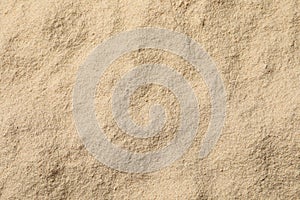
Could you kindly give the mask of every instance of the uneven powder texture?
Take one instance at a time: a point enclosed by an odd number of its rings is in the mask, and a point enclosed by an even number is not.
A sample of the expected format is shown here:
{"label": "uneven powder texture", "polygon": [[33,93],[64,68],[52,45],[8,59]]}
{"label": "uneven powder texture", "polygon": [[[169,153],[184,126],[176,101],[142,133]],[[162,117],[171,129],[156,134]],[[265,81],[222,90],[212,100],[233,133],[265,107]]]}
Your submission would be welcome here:
{"label": "uneven powder texture", "polygon": [[[300,195],[300,60],[299,41],[300,37],[299,0],[189,0],[183,1],[163,0],[122,0],[92,1],[0,0],[0,171],[0,199],[266,199],[299,199]],[[175,97],[165,88],[155,85],[148,85],[137,90],[133,96],[130,110],[133,120],[140,124],[148,123],[148,108],[154,102],[161,102],[169,112],[167,122],[160,136],[146,141],[132,138],[119,130],[112,120],[111,110],[108,103],[111,96],[111,89],[124,73],[136,65],[144,63],[164,63],[178,70],[191,84],[200,103],[200,128],[192,146],[181,158],[168,167],[156,172],[145,174],[129,174],[111,169],[96,160],[85,148],[77,133],[72,114],[72,92],[76,79],[77,70],[92,50],[104,40],[120,32],[135,29],[140,27],[154,27],[168,29],[184,33],[198,42],[214,60],[224,82],[227,95],[227,115],[223,132],[216,146],[207,158],[200,160],[198,156],[201,140],[208,127],[210,112],[209,94],[204,81],[193,70],[189,63],[167,52],[152,50],[143,50],[126,54],[111,65],[105,76],[100,78],[95,103],[97,110],[97,118],[113,143],[133,151],[145,152],[161,148],[169,142],[176,133],[179,106]]]}

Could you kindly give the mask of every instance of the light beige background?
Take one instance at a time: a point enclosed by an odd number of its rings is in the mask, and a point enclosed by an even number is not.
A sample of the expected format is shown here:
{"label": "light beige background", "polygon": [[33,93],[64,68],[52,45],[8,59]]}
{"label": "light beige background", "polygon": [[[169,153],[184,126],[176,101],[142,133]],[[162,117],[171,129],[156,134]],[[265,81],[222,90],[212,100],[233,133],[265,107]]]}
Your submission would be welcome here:
{"label": "light beige background", "polygon": [[[0,190],[0,199],[300,199],[300,117],[299,2],[295,0],[251,0],[149,1],[145,0],[119,1],[90,1],[0,0],[0,7]],[[72,90],[75,83],[77,70],[91,51],[102,41],[119,32],[148,26],[174,30],[184,33],[198,42],[205,48],[215,62],[224,82],[227,94],[227,115],[223,133],[212,153],[205,160],[198,160],[198,153],[201,139],[207,128],[210,114],[209,94],[203,81],[184,60],[166,52],[152,50],[133,52],[117,60],[109,69],[100,81],[96,98],[97,116],[113,142],[130,150],[147,151],[160,148],[175,135],[179,108],[175,98],[168,90],[155,85],[139,89],[132,98],[132,118],[141,124],[148,122],[147,110],[153,101],[162,102],[169,111],[168,121],[161,136],[147,141],[130,138],[118,130],[113,121],[109,107],[111,87],[130,67],[140,63],[165,63],[179,70],[192,85],[200,102],[201,123],[198,135],[193,145],[182,158],[169,167],[157,172],[148,174],[126,174],[111,169],[98,162],[84,147],[77,134],[72,115]]]}

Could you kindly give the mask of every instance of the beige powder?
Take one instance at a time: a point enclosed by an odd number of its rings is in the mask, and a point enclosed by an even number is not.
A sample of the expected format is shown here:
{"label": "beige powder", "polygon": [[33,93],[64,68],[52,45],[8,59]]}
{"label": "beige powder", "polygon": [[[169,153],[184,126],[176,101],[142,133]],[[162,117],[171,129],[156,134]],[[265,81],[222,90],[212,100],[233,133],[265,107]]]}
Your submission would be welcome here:
{"label": "beige powder", "polygon": [[[1,0],[0,5],[0,154],[0,199],[300,199],[300,80],[299,39],[300,35],[299,4],[297,0],[257,0],[149,1],[145,0],[109,1],[49,1],[39,0],[17,1]],[[192,86],[200,103],[200,122],[199,131],[193,145],[181,158],[168,167],[156,172],[145,174],[130,174],[113,170],[96,160],[85,148],[77,133],[72,114],[72,92],[79,67],[94,48],[104,40],[120,32],[142,27],[152,27],[163,28],[184,33],[199,43],[214,60],[224,82],[227,95],[227,115],[222,135],[210,155],[201,161],[198,157],[201,141],[207,129],[210,115],[210,98],[205,82],[193,70],[189,63],[171,53],[155,50],[143,50],[126,54],[111,65],[98,85],[96,99],[97,117],[112,142],[128,150],[144,152],[162,148],[176,133],[179,106],[174,95],[165,88],[155,85],[145,86],[136,91],[132,98],[130,111],[133,119],[141,125],[148,122],[148,108],[156,101],[164,105],[168,112],[167,122],[160,136],[148,140],[132,138],[119,130],[113,120],[110,107],[111,89],[124,73],[136,65],[144,63],[164,63],[178,70]]]}

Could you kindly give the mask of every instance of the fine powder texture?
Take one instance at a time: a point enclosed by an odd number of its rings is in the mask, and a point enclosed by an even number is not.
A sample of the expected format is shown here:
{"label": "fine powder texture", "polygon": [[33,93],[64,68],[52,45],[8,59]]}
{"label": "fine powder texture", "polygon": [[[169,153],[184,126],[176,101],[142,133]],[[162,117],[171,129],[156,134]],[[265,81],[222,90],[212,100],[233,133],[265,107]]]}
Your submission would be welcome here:
{"label": "fine powder texture", "polygon": [[[94,0],[88,1],[66,0],[62,1],[44,0],[0,0],[0,170],[0,199],[178,199],[300,199],[300,53],[299,48],[300,30],[299,1],[295,0],[144,0]],[[154,137],[147,139],[134,138],[119,129],[112,115],[111,102],[113,88],[124,74],[136,66],[147,63],[165,64],[177,70],[191,85],[199,102],[200,121],[197,135],[191,146],[182,157],[167,167],[155,172],[142,174],[127,173],[114,170],[103,164],[87,151],[77,132],[72,112],[72,94],[79,68],[95,47],[105,40],[121,32],[144,27],[162,28],[183,33],[197,42],[205,49],[215,63],[223,81],[227,96],[226,117],[222,134],[209,156],[204,159],[199,159],[199,151],[203,137],[208,127],[211,114],[211,104],[208,89],[203,79],[187,61],[169,52],[155,49],[143,49],[125,54],[110,65],[99,80],[95,100],[96,116],[103,130],[111,142],[129,151],[143,153],[163,148],[175,137],[178,126],[180,106],[173,93],[160,85],[152,84],[138,88],[131,97],[129,112],[133,121],[140,125],[146,125],[149,121],[149,110],[152,105],[158,103],[164,107],[167,115],[166,122],[160,133]]]}

